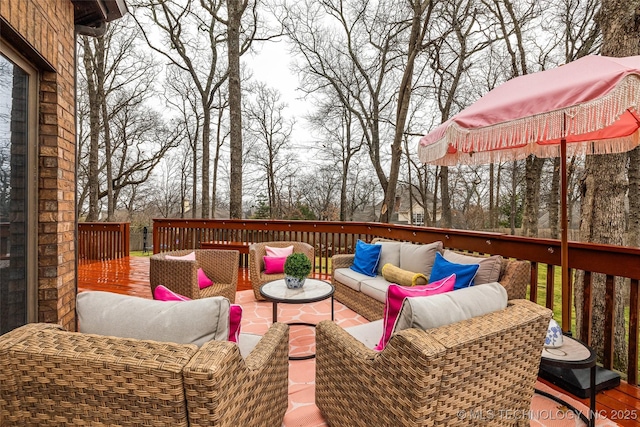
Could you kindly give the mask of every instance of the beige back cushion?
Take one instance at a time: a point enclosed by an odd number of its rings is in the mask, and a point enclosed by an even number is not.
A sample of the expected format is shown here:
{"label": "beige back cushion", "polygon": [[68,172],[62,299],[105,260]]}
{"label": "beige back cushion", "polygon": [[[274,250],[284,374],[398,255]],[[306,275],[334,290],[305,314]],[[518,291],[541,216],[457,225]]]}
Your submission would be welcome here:
{"label": "beige back cushion", "polygon": [[499,281],[503,258],[499,255],[496,255],[488,257],[482,257],[466,255],[449,250],[444,250],[443,257],[448,261],[459,264],[479,264],[479,268],[474,279],[474,284],[477,285],[495,282]]}
{"label": "beige back cushion", "polygon": [[492,283],[469,287],[446,293],[424,297],[405,298],[395,326],[394,332],[410,328],[431,329],[469,319],[507,308],[507,293],[504,287],[498,283]]}
{"label": "beige back cushion", "polygon": [[385,264],[390,264],[394,266],[399,267],[400,263],[400,249],[402,242],[379,241],[374,244],[382,246],[378,267],[378,274],[381,275],[382,273],[382,269]]}
{"label": "beige back cushion", "polygon": [[77,310],[80,332],[110,336],[186,344],[195,344],[199,346],[208,341],[214,340],[227,341],[229,332],[229,300],[223,297],[215,297],[186,301],[159,301],[107,292],[89,291],[79,293],[77,297]]}
{"label": "beige back cushion", "polygon": [[411,272],[424,274],[428,278],[430,277],[432,268],[435,261],[436,252],[442,252],[443,248],[443,244],[440,240],[429,244],[413,244],[405,242],[401,244],[400,251],[400,268]]}

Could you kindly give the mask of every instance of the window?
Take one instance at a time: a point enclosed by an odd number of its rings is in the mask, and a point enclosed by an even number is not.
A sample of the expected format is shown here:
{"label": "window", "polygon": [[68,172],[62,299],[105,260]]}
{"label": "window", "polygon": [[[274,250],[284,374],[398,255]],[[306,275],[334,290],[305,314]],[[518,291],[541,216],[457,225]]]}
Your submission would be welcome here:
{"label": "window", "polygon": [[36,273],[36,252],[37,224],[35,199],[37,190],[35,177],[37,118],[37,75],[34,69],[6,45],[4,41],[0,46],[0,333],[4,333],[35,319],[37,306],[37,295],[35,291]]}
{"label": "window", "polygon": [[413,216],[412,221],[413,225],[424,225],[424,214],[422,213],[414,213]]}

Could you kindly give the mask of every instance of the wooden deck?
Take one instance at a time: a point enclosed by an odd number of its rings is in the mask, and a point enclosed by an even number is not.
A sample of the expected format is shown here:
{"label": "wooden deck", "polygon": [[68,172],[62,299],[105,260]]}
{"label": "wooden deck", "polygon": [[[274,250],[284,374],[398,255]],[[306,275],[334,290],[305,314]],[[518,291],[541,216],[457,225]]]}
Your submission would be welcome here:
{"label": "wooden deck", "polygon": [[[96,290],[152,298],[149,283],[149,257],[127,257],[109,261],[83,261],[79,263],[78,278],[78,291]],[[619,387],[598,393],[596,402],[597,410],[620,425],[627,427],[640,427],[640,388],[623,382]],[[238,290],[251,290],[248,268],[239,268]],[[577,399],[588,406],[588,399]],[[551,387],[562,390],[548,383]]]}

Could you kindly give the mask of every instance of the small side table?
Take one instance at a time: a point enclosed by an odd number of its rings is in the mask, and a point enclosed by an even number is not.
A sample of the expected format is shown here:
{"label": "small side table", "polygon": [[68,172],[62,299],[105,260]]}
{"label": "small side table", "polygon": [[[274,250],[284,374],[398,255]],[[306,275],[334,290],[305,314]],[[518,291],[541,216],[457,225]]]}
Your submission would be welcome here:
{"label": "small side table", "polygon": [[579,340],[567,336],[563,336],[563,346],[556,348],[544,348],[542,352],[541,366],[553,366],[565,369],[590,369],[590,413],[588,418],[571,405],[557,397],[548,393],[536,389],[536,393],[544,396],[563,404],[576,413],[580,413],[580,417],[589,427],[595,427],[596,393],[596,356],[595,351]]}
{"label": "small side table", "polygon": [[[334,320],[334,286],[322,280],[307,278],[303,287],[296,289],[287,289],[284,279],[277,280],[266,283],[260,287],[260,294],[268,301],[272,302],[273,310],[272,321],[277,323],[277,307],[278,303],[293,304],[302,304],[316,302],[331,298],[331,320]],[[304,360],[314,358],[315,354],[300,356],[289,356],[289,360]],[[316,324],[305,322],[291,322],[287,325],[296,326],[309,326],[315,328]]]}

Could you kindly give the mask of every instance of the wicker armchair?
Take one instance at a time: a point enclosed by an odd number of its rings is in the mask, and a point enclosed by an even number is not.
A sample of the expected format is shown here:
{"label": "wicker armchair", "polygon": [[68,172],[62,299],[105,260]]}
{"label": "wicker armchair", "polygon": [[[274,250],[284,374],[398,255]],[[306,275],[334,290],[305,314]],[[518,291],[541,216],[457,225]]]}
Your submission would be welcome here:
{"label": "wicker armchair", "polygon": [[[150,257],[150,282],[152,293],[158,285],[163,285],[174,292],[192,299],[196,299],[214,296],[223,296],[233,303],[237,289],[239,261],[239,252],[232,250],[182,250],[157,254]],[[213,285],[203,289],[198,288],[197,273],[198,268],[202,268],[206,275],[213,281]],[[183,256],[195,251],[196,261],[166,259],[166,255]]]}
{"label": "wicker armchair", "polygon": [[467,425],[478,424],[496,426],[529,425],[528,415],[536,381],[544,339],[552,311],[526,300],[510,300],[506,309],[430,330],[408,329],[396,333],[382,352],[371,350],[332,321],[321,321],[316,330],[316,403],[330,426],[430,426]]}
{"label": "wicker armchair", "polygon": [[250,279],[256,300],[264,300],[259,291],[260,287],[267,282],[284,278],[284,274],[264,274],[264,262],[263,257],[266,256],[266,246],[275,247],[283,247],[294,246],[294,253],[300,252],[306,254],[313,264],[315,256],[313,247],[307,243],[294,241],[275,241],[271,242],[267,242],[255,243],[249,246],[249,257]]}
{"label": "wicker armchair", "polygon": [[116,425],[139,426],[207,426],[280,427],[288,406],[288,325],[276,322],[269,329],[250,354],[243,359],[235,342],[208,341],[199,350],[196,346],[68,332],[56,324],[30,324],[14,330],[0,337],[0,426]]}

